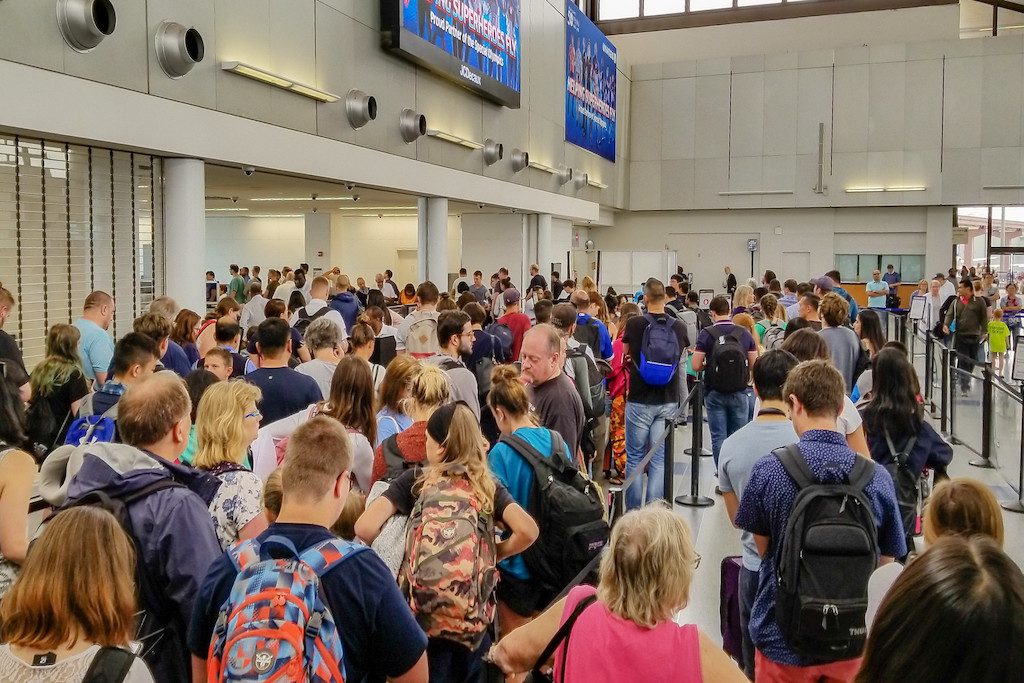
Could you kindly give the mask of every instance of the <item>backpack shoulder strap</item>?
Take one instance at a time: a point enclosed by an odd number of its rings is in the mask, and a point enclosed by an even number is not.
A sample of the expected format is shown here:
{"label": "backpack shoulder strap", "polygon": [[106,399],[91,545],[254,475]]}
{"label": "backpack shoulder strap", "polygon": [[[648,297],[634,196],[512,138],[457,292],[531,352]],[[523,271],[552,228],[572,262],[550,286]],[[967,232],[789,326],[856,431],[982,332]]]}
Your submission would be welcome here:
{"label": "backpack shoulder strap", "polygon": [[461,363],[453,358],[449,357],[442,361],[439,366],[443,371],[447,372],[457,368],[464,367]]}
{"label": "backpack shoulder strap", "polygon": [[260,543],[254,538],[235,543],[228,547],[227,554],[235,569],[236,573],[241,571],[245,568],[259,561],[260,555]]}
{"label": "backpack shoulder strap", "polygon": [[862,494],[865,488],[870,484],[874,476],[876,464],[874,461],[867,457],[856,455],[853,466],[848,476],[849,485]]}
{"label": "backpack shoulder strap", "polygon": [[905,468],[910,455],[912,453],[917,441],[917,435],[912,435],[902,451],[897,451],[888,429],[886,428],[884,431],[887,446],[891,456],[898,466]]}
{"label": "backpack shoulder strap", "polygon": [[792,444],[785,447],[774,450],[773,454],[777,457],[790,477],[800,490],[804,489],[817,483],[818,479],[810,469],[797,444]]}
{"label": "backpack shoulder strap", "polygon": [[718,340],[725,335],[726,333],[722,331],[721,327],[717,326],[717,324],[713,324],[705,328],[716,342]]}
{"label": "backpack shoulder strap", "polygon": [[125,506],[149,496],[151,494],[162,490],[174,488],[186,488],[185,486],[173,480],[173,478],[167,477],[146,486],[124,496],[117,497]]}
{"label": "backpack shoulder strap", "polygon": [[326,540],[307,549],[299,556],[299,560],[310,567],[319,578],[345,560],[362,551],[368,550],[368,547],[340,539],[334,538]]}
{"label": "backpack shoulder strap", "polygon": [[388,467],[391,468],[398,468],[402,469],[406,468],[406,460],[398,444],[398,433],[382,441],[381,448],[382,454]]}
{"label": "backpack shoulder strap", "polygon": [[[531,466],[536,474],[546,468],[559,472],[563,470],[566,464],[562,453],[553,450],[551,458],[546,458],[529,443],[524,439],[514,434],[501,437],[500,442],[506,443],[525,459]],[[555,440],[553,432],[550,439],[554,446]]]}
{"label": "backpack shoulder strap", "polygon": [[81,683],[120,683],[126,679],[136,659],[136,655],[129,651],[118,647],[102,647],[94,657]]}

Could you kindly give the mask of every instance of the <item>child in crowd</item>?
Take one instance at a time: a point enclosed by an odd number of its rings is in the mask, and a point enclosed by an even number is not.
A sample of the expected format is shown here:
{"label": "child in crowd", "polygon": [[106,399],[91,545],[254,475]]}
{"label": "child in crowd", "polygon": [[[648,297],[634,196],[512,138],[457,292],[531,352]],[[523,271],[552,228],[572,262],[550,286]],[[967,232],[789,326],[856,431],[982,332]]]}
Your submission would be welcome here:
{"label": "child in crowd", "polygon": [[1010,329],[1003,320],[1004,311],[1000,308],[995,308],[993,312],[993,319],[988,323],[989,359],[998,376],[1002,376],[1008,348],[1008,343],[1010,336]]}

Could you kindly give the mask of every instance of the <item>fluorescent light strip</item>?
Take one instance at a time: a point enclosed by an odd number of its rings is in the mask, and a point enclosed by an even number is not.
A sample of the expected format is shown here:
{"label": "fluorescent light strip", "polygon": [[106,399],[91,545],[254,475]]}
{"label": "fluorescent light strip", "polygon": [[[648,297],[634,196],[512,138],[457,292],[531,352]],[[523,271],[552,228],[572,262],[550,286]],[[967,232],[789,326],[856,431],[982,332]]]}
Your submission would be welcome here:
{"label": "fluorescent light strip", "polygon": [[436,129],[428,129],[425,134],[430,137],[434,137],[439,139],[466,147],[473,150],[483,149],[483,145],[479,143],[462,137],[457,135]]}
{"label": "fluorescent light strip", "polygon": [[750,196],[773,195],[791,195],[795,192],[788,190],[742,190],[740,191],[724,191],[718,192],[719,196]]}
{"label": "fluorescent light strip", "polygon": [[987,185],[982,187],[982,189],[987,190],[1019,190],[1024,189],[1024,185],[1017,184],[1015,185]]}
{"label": "fluorescent light strip", "polygon": [[389,214],[385,213],[383,214],[350,214],[349,217],[366,217],[375,218],[402,217],[415,217],[419,215],[415,213],[407,213]]}
{"label": "fluorescent light strip", "polygon": [[339,210],[348,211],[357,211],[380,210],[415,210],[419,207],[413,206],[351,206],[349,207],[339,207]]}
{"label": "fluorescent light strip", "polygon": [[325,197],[318,196],[314,198],[311,196],[303,197],[276,197],[254,198],[249,199],[246,201],[261,202],[282,202],[305,201],[353,201],[353,197],[349,196],[337,196],[333,197],[329,196]]}
{"label": "fluorescent light strip", "polygon": [[205,212],[246,212],[250,210],[247,208],[207,208]]}
{"label": "fluorescent light strip", "polygon": [[928,189],[924,186],[894,186],[890,187],[852,187],[844,189],[846,193],[869,193],[892,192],[912,192],[925,191]]}
{"label": "fluorescent light strip", "polygon": [[539,162],[533,161],[529,161],[529,167],[546,172],[553,175],[559,173],[559,170],[551,166]]}
{"label": "fluorescent light strip", "polygon": [[333,94],[293,80],[246,63],[235,61],[224,61],[220,66],[224,70],[317,100],[326,103],[338,101],[340,97]]}

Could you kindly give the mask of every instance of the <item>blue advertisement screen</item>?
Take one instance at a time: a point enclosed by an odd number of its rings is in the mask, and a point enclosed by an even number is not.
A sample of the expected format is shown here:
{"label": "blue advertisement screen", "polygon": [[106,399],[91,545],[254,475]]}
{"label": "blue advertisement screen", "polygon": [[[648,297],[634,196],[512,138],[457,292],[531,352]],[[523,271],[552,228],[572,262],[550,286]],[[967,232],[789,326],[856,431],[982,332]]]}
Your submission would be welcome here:
{"label": "blue advertisement screen", "polygon": [[[521,74],[520,32],[521,18],[520,0],[382,0],[383,28],[387,47],[456,82],[506,106],[518,107],[520,102]],[[397,4],[399,12],[394,11]]]}
{"label": "blue advertisement screen", "polygon": [[616,140],[617,52],[614,46],[572,0],[566,1],[566,103],[565,140],[615,162]]}

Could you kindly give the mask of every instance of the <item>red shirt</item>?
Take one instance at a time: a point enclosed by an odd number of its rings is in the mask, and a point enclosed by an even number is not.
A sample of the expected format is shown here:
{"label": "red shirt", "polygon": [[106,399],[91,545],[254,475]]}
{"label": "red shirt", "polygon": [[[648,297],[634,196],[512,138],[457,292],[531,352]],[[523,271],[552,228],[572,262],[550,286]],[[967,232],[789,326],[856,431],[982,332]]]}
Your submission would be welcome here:
{"label": "red shirt", "polygon": [[511,352],[511,361],[519,361],[524,335],[531,327],[531,323],[529,317],[525,314],[520,312],[518,313],[508,313],[500,317],[497,322],[506,326],[511,330],[514,336]]}
{"label": "red shirt", "polygon": [[[422,463],[426,461],[426,420],[414,423],[397,435],[397,445],[405,460],[410,463]],[[371,479],[373,484],[387,474],[387,465],[383,455],[382,445],[375,450],[373,467]]]}

